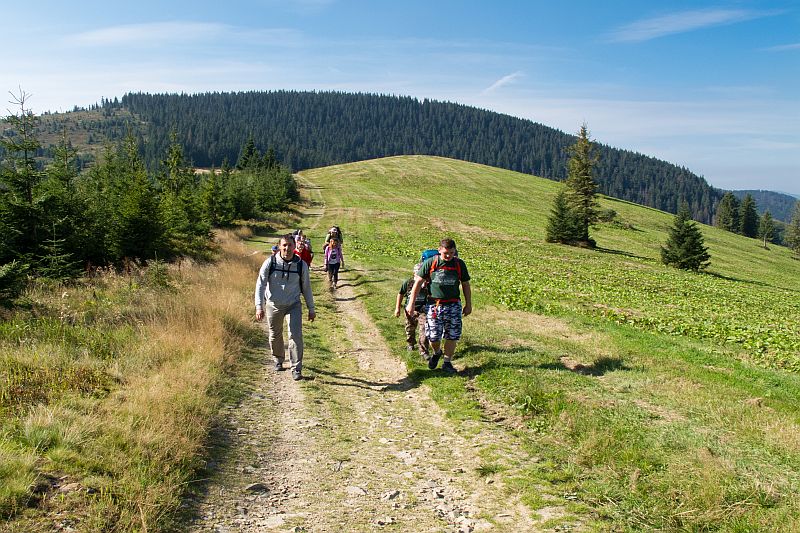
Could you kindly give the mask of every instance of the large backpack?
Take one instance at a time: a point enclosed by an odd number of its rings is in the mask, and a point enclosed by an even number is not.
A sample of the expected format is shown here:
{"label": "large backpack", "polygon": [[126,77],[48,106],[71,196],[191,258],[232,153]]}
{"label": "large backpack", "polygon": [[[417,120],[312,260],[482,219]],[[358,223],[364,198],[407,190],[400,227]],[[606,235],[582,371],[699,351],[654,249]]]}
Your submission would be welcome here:
{"label": "large backpack", "polygon": [[420,262],[424,262],[427,259],[434,256],[438,255],[438,249],[427,249],[422,252]]}
{"label": "large backpack", "polygon": [[[305,263],[299,256],[295,255],[290,261],[290,265],[294,264],[299,262],[296,272],[289,270],[286,272],[291,273],[297,273],[299,276],[299,283],[301,294],[304,292],[303,281],[303,266]],[[275,254],[273,254],[270,259],[268,270],[267,279],[269,279],[274,271],[275,271],[277,266],[276,263]]]}

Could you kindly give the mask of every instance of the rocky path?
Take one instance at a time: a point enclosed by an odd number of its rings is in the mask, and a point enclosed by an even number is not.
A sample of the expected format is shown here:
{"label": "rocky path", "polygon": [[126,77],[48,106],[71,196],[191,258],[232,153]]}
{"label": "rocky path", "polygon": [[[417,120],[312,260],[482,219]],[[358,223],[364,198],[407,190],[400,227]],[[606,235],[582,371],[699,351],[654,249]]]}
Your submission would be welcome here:
{"label": "rocky path", "polygon": [[[256,372],[244,401],[229,409],[226,454],[214,467],[215,472],[201,500],[196,502],[197,518],[188,530],[196,532],[271,531],[347,532],[358,531],[470,532],[475,531],[536,531],[538,526],[527,509],[513,499],[494,475],[479,475],[482,447],[502,448],[508,435],[490,421],[452,422],[429,396],[428,389],[409,379],[406,367],[388,348],[358,298],[366,285],[358,285],[354,271],[342,272],[336,293],[318,295],[318,319],[331,322],[316,326],[335,338],[332,350],[323,355],[335,361],[333,365],[315,364],[315,358],[322,358],[313,345],[307,346],[303,382],[293,382],[289,372],[273,372],[266,351],[259,355],[265,363]],[[513,446],[507,446],[507,454],[515,454]],[[325,301],[327,312],[319,312]]]}

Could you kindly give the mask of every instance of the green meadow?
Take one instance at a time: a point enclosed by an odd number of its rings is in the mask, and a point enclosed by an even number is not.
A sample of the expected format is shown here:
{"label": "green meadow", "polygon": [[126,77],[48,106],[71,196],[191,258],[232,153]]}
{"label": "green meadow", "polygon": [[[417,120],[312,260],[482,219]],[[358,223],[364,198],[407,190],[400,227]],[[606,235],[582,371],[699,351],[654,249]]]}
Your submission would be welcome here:
{"label": "green meadow", "polygon": [[[408,363],[412,378],[430,385],[433,395],[454,420],[465,420],[500,416],[521,455],[486,449],[482,470],[502,473],[508,487],[543,517],[553,516],[550,525],[601,530],[793,531],[800,519],[800,434],[799,430],[800,362],[800,263],[786,249],[700,225],[713,260],[707,273],[682,272],[659,264],[659,251],[674,217],[670,214],[606,197],[599,201],[608,218],[591,231],[599,246],[595,251],[544,243],[544,225],[559,183],[527,175],[438,157],[402,156],[305,171],[299,177],[326,204],[319,230],[338,223],[344,231],[346,260],[359,271],[359,295],[388,341]],[[457,377],[429,370],[404,351],[402,324],[391,315],[396,292],[424,248],[434,248],[443,236],[453,236],[472,276],[474,314],[465,319],[464,335],[456,354]]]}

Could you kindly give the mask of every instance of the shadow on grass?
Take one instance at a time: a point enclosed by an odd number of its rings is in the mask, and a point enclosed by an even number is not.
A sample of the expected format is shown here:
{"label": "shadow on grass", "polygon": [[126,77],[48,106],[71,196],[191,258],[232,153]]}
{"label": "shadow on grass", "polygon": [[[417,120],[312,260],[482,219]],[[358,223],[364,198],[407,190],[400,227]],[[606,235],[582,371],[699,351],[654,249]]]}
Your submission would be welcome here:
{"label": "shadow on grass", "polygon": [[414,378],[414,372],[395,382],[373,381],[316,368],[310,365],[305,366],[318,375],[326,376],[324,383],[328,385],[343,387],[354,387],[372,390],[377,392],[388,391],[406,392],[420,385],[420,380]]}
{"label": "shadow on grass", "polygon": [[598,359],[589,365],[578,363],[572,365],[566,364],[562,361],[555,363],[546,363],[537,365],[538,368],[549,370],[567,371],[583,375],[598,377],[614,371],[627,371],[632,369],[625,365],[622,359],[618,358],[603,357]]}
{"label": "shadow on grass", "polygon": [[647,260],[651,258],[641,256],[620,250],[605,248],[598,246],[595,249],[595,250],[602,253],[614,255],[619,255],[636,259]]}
{"label": "shadow on grass", "polygon": [[380,278],[382,279],[364,280],[360,280],[352,284],[353,287],[357,287],[365,284],[369,284],[382,283],[390,280],[387,278]]}
{"label": "shadow on grass", "polygon": [[[728,276],[715,272],[706,270],[702,273],[723,280],[736,282],[759,286],[767,287],[772,285],[763,282],[738,278],[732,276]],[[797,289],[773,286],[782,290],[785,290],[794,292],[798,292]]]}

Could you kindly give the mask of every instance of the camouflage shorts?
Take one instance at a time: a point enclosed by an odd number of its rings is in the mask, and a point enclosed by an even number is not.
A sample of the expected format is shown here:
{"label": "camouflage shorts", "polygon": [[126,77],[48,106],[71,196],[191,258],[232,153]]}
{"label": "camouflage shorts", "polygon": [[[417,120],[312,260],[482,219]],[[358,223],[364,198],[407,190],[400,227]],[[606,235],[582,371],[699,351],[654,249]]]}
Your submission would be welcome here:
{"label": "camouflage shorts", "polygon": [[427,317],[428,339],[433,342],[438,342],[443,338],[447,340],[460,340],[462,329],[462,306],[460,301],[458,302],[446,303],[435,305],[431,305],[428,310]]}

